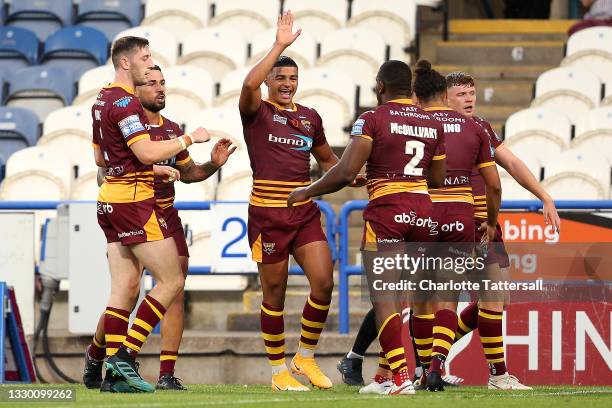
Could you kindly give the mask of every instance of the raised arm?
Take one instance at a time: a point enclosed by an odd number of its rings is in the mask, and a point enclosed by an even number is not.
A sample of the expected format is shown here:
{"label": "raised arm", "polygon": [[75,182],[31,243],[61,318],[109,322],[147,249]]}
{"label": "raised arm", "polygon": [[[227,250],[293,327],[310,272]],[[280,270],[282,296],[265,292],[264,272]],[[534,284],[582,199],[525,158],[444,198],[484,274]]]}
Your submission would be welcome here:
{"label": "raised arm", "polygon": [[281,55],[284,50],[293,43],[301,33],[301,28],[293,34],[293,24],[294,18],[290,10],[278,17],[277,26],[276,39],[270,51],[253,67],[244,80],[239,101],[239,108],[242,113],[247,115],[255,113],[258,109],[261,103],[261,93],[260,88],[274,64]]}

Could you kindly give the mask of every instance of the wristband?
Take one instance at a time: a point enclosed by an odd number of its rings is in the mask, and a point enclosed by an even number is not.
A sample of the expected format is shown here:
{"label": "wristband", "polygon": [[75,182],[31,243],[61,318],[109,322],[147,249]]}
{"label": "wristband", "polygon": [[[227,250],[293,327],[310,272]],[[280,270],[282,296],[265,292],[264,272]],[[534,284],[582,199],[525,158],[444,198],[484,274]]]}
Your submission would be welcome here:
{"label": "wristband", "polygon": [[187,145],[184,139],[184,137],[180,137],[177,139],[180,143],[182,148],[182,150],[186,150],[187,149]]}
{"label": "wristband", "polygon": [[187,145],[188,146],[192,145],[194,142],[192,136],[187,134],[185,134],[181,137],[185,138]]}

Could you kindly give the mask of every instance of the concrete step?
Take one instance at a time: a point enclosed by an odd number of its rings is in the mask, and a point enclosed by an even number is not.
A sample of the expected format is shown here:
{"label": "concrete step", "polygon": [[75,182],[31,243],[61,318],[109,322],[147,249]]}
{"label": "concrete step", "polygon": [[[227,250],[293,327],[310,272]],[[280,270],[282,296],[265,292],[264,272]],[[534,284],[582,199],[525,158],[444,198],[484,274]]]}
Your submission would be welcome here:
{"label": "concrete step", "polygon": [[529,80],[501,80],[495,79],[493,80],[481,80],[477,82],[477,99],[479,108],[482,104],[493,105],[513,106],[522,105],[526,106],[530,104],[533,94],[533,82]]}
{"label": "concrete step", "polygon": [[[285,294],[285,312],[288,313],[292,312],[301,313],[307,298],[310,292],[307,287],[302,289],[295,289],[287,290]],[[263,299],[263,295],[261,291],[245,291],[243,295],[244,303],[244,312],[255,313],[259,313],[261,304]],[[370,309],[371,305],[368,298],[363,296],[360,289],[354,289],[349,291],[349,301],[352,311],[366,311]],[[334,291],[332,295],[332,303],[330,307],[330,312],[338,312],[338,292]]]}
{"label": "concrete step", "polygon": [[490,122],[500,122],[504,123],[509,116],[514,113],[527,107],[528,106],[506,106],[479,104],[477,107],[477,115],[481,117]]}
{"label": "concrete step", "polygon": [[453,19],[449,21],[449,30],[450,34],[457,35],[527,35],[535,36],[544,35],[566,35],[567,31],[577,20],[545,20],[523,19],[509,19],[505,20],[499,19]]}
{"label": "concrete step", "polygon": [[520,66],[498,65],[480,65],[466,64],[467,60],[462,63],[454,64],[438,64],[434,67],[443,74],[447,74],[451,72],[460,71],[468,73],[476,79],[478,85],[480,80],[507,79],[528,80],[535,81],[541,73],[556,67],[558,65],[530,65]]}
{"label": "concrete step", "polygon": [[564,41],[523,41],[519,42],[509,41],[505,42],[491,41],[438,41],[437,64],[462,64],[472,60],[485,65],[489,62],[499,65],[507,64],[511,66],[538,65],[558,65],[564,56]]}
{"label": "concrete step", "polygon": [[[227,313],[227,331],[239,331],[260,332],[260,311],[256,312]],[[298,312],[289,312],[284,314],[285,332],[295,332],[299,333],[301,328],[301,317],[302,311]],[[364,310],[354,310],[351,304],[350,321],[350,331],[357,331],[368,309]],[[338,332],[338,312],[329,312],[326,324],[325,332]]]}
{"label": "concrete step", "polygon": [[[212,332],[186,331],[183,336],[176,367],[176,375],[184,380],[188,388],[190,384],[267,384],[270,380],[270,371],[260,333],[256,332]],[[55,363],[70,377],[80,382],[82,376],[84,351],[92,338],[85,337],[66,336],[64,332],[50,333],[49,341],[51,350],[55,355]],[[334,384],[341,384],[341,378],[335,365],[350,348],[354,339],[355,331],[350,335],[341,335],[326,329],[321,337],[317,351],[317,361],[324,372],[330,377]],[[141,364],[139,372],[147,381],[155,383],[159,374],[159,354],[161,343],[159,335],[151,335],[138,357]],[[376,370],[379,347],[376,341],[371,347],[364,363],[364,378],[371,378]],[[287,364],[296,352],[300,333],[287,333],[286,338]],[[52,374],[43,358],[39,357],[37,363],[43,377],[51,383],[63,383],[62,379]],[[42,347],[37,351],[42,354]]]}

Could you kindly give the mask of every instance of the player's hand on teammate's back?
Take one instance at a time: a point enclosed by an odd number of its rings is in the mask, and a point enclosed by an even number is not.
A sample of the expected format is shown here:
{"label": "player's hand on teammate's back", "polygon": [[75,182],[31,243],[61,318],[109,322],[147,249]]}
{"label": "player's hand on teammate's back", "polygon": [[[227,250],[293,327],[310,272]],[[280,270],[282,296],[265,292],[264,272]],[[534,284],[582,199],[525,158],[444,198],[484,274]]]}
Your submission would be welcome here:
{"label": "player's hand on teammate's back", "polygon": [[288,47],[298,38],[301,33],[301,29],[298,29],[294,34],[293,27],[294,17],[290,10],[278,16],[277,22],[276,43],[284,47]]}
{"label": "player's hand on teammate's back", "polygon": [[207,130],[201,127],[199,127],[189,135],[192,137],[194,143],[201,143],[208,142],[210,139],[210,135],[207,131]]}
{"label": "player's hand on teammate's back", "polygon": [[227,161],[230,155],[236,150],[236,146],[232,146],[232,141],[226,138],[222,138],[215,144],[211,153],[211,161],[218,167],[223,166]]}
{"label": "player's hand on teammate's back", "polygon": [[496,234],[496,225],[492,226],[491,226],[485,221],[480,225],[479,230],[481,231],[485,231],[483,238],[486,237],[486,242],[494,242]]}
{"label": "player's hand on teammate's back", "polygon": [[288,197],[287,202],[288,207],[293,207],[294,204],[306,201],[310,198],[306,192],[307,188],[306,187],[302,187],[296,189],[290,193]]}
{"label": "player's hand on teammate's back", "polygon": [[546,225],[552,225],[556,233],[560,232],[560,225],[561,221],[554,203],[551,199],[550,201],[544,201],[543,206],[543,214],[545,221]]}
{"label": "player's hand on teammate's back", "polygon": [[366,176],[362,174],[358,174],[353,181],[349,185],[349,187],[362,187],[366,185],[367,184],[367,180]]}
{"label": "player's hand on teammate's back", "polygon": [[161,179],[164,183],[168,183],[176,181],[180,179],[180,172],[176,169],[170,166],[160,165],[154,165],[153,168],[155,178]]}

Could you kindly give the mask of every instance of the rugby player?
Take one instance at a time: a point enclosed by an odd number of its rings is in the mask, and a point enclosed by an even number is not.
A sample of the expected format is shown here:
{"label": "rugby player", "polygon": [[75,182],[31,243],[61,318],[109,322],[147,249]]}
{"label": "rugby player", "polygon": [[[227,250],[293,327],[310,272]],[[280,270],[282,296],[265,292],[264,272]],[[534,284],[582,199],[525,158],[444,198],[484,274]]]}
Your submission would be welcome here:
{"label": "rugby player", "polygon": [[[543,202],[543,214],[546,224],[550,224],[558,233],[560,229],[560,221],[553,199],[541,186],[525,164],[506,147],[487,121],[476,115],[476,94],[475,81],[469,74],[462,72],[454,72],[447,75],[448,102],[450,107],[466,116],[470,117],[484,129],[489,137],[495,162],[500,165],[522,186]],[[520,383],[517,378],[507,373],[503,344],[502,323],[503,310],[508,298],[500,299],[489,293],[479,293],[479,302],[471,302],[460,314],[458,318],[457,340],[478,327],[490,374],[487,386],[492,389],[510,389],[523,390],[531,388]],[[503,244],[501,227],[497,223],[496,232],[490,250],[491,254],[488,258],[487,272],[492,279],[503,279],[508,276],[509,260]],[[476,241],[481,239],[483,231],[482,223],[486,216],[484,208],[485,186],[479,175],[475,171],[471,178],[471,182],[475,205]]]}
{"label": "rugby player", "polygon": [[[314,353],[329,311],[333,286],[333,265],[327,240],[320,223],[321,212],[310,198],[294,204],[294,208],[287,208],[287,197],[294,187],[310,185],[310,153],[314,156],[323,172],[329,169],[339,161],[326,141],[321,118],[315,110],[292,102],[298,86],[298,67],[292,59],[280,54],[299,37],[301,30],[293,31],[293,15],[288,12],[279,16],[275,41],[269,52],[253,67],[244,80],[239,102],[240,115],[254,179],[249,208],[248,234],[253,260],[257,262],[263,297],[261,308],[261,330],[272,374],[272,389],[284,391],[309,391],[288,372],[285,362],[285,342],[283,312],[288,273],[288,260],[290,253],[302,268],[310,284],[310,294],[304,306],[301,322],[301,334],[298,351],[290,363],[292,372],[306,377],[313,386],[324,389],[332,387],[332,381],[321,371],[314,358]],[[263,83],[268,87],[269,100],[262,100],[260,88]]]}
{"label": "rugby player", "polygon": [[[107,370],[115,382],[113,390],[123,392],[155,392],[155,387],[143,380],[137,371],[135,358],[152,330],[159,322],[167,309],[184,287],[185,278],[181,270],[176,246],[164,217],[163,209],[157,205],[154,193],[153,164],[174,157],[193,143],[206,142],[211,138],[204,128],[198,128],[190,135],[184,135],[172,140],[153,142],[148,131],[148,121],[142,106],[134,93],[134,87],[147,84],[147,74],[153,66],[148,40],[138,37],[121,37],[112,45],[111,56],[115,71],[115,81],[102,89],[92,107],[94,156],[97,166],[106,168],[105,181],[100,189],[97,206],[98,222],[106,237],[111,283],[111,293],[104,317],[104,330],[107,344],[126,335],[105,363]],[[140,276],[142,266],[146,268],[157,282],[137,309],[136,317],[129,331],[128,326],[132,303],[133,291],[125,283]]]}
{"label": "rugby player", "polygon": [[[228,159],[235,149],[229,139],[220,139],[213,148],[210,161],[202,164],[194,163],[186,149],[177,155],[154,166],[155,177],[154,190],[157,203],[164,211],[164,219],[175,242],[179,256],[183,275],[187,275],[189,254],[182,224],[177,209],[173,206],[175,194],[173,180],[180,180],[189,183],[202,181],[214,174]],[[174,368],[178,355],[178,349],[182,338],[184,317],[184,290],[181,291],[167,311],[161,324],[162,349],[160,355],[160,373],[156,389],[182,390],[186,389],[174,375]],[[147,84],[136,87],[136,95],[143,106],[149,124],[149,132],[152,140],[158,141],[169,140],[182,136],[183,132],[178,124],[161,115],[160,111],[165,108],[165,80],[160,67],[155,65],[147,75]],[[92,342],[86,352],[83,382],[89,388],[100,388],[102,380],[102,363],[107,349],[116,349],[123,339],[105,344],[104,315],[102,315]],[[135,275],[133,281],[125,283],[133,288],[133,306],[136,302],[139,294],[140,281]],[[99,176],[99,186],[103,183],[104,168],[100,168]],[[111,382],[107,381],[102,387],[102,391],[110,391]]]}
{"label": "rugby player", "polygon": [[[395,215],[415,213],[417,219],[429,219],[432,214],[432,204],[427,190],[429,185],[436,187],[443,185],[445,170],[444,137],[442,125],[411,101],[411,70],[404,62],[391,60],[383,64],[378,71],[375,89],[379,107],[361,115],[352,128],[351,139],[338,164],[331,169],[319,180],[307,187],[301,187],[290,194],[288,201],[290,206],[313,197],[337,191],[349,184],[365,163],[368,191],[370,200],[363,214],[365,223],[362,247],[363,251],[375,251],[386,242],[430,242],[430,226],[417,223],[397,223]],[[385,390],[385,394],[415,394],[407,367],[401,336],[400,306],[398,301],[376,301],[372,298],[378,336],[384,355],[380,357],[393,373],[393,381]]]}

